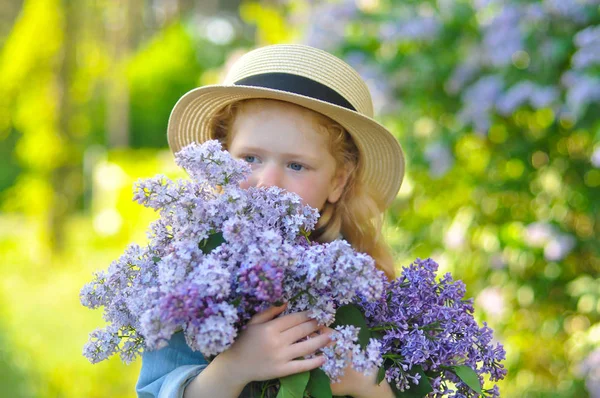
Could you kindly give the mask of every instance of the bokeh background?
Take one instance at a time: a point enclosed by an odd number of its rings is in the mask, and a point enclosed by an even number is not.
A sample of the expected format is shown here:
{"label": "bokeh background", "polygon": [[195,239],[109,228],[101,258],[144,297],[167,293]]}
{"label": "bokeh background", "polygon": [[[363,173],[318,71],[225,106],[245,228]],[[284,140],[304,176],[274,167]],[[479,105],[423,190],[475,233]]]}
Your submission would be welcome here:
{"label": "bokeh background", "polygon": [[174,166],[165,135],[169,112],[180,95],[199,85],[217,83],[230,62],[250,48],[273,43],[298,42],[326,49],[351,63],[369,83],[379,120],[394,132],[407,153],[407,177],[387,216],[386,234],[401,267],[418,257],[431,257],[467,284],[468,296],[475,298],[477,319],[488,322],[506,348],[508,376],[500,385],[503,397],[600,397],[600,0],[342,0],[338,1],[142,0],[0,0],[0,397],[133,397],[140,361],[128,366],[116,358],[93,366],[80,353],[90,331],[103,325],[101,312],[82,308],[77,294],[95,270],[106,268],[132,242],[144,243],[146,227],[157,215],[132,202],[132,182],[161,172],[173,177],[184,175]]}

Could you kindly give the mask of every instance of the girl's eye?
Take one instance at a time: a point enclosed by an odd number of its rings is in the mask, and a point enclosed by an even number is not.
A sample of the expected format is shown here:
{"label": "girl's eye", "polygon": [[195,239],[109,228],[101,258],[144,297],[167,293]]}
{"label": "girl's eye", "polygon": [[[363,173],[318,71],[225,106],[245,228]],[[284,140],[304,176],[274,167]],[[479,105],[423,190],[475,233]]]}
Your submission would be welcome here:
{"label": "girl's eye", "polygon": [[243,157],[244,161],[248,162],[249,163],[254,163],[256,161],[256,157],[251,155],[248,155]]}
{"label": "girl's eye", "polygon": [[293,170],[296,171],[300,171],[305,168],[304,166],[298,163],[290,163],[289,167]]}

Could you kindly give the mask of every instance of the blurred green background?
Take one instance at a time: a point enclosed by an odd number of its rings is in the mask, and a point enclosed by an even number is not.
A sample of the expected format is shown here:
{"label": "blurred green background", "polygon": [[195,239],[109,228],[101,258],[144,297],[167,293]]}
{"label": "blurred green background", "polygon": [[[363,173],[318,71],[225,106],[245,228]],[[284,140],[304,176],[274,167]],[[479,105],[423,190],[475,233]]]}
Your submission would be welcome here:
{"label": "blurred green background", "polygon": [[230,62],[249,49],[265,44],[289,42],[305,43],[328,50],[354,66],[369,84],[379,119],[397,135],[407,155],[407,175],[399,195],[387,215],[386,233],[401,267],[418,257],[431,257],[467,284],[468,295],[475,298],[477,319],[488,322],[506,348],[508,376],[500,385],[503,397],[600,397],[600,12],[598,0],[356,0],[348,1],[132,0],[2,0],[0,10],[0,397],[133,397],[140,360],[126,367],[118,358],[91,366],[80,353],[90,331],[103,325],[101,313],[80,306],[78,292],[95,270],[107,268],[132,240],[143,244],[147,225],[157,216],[132,202],[132,182],[161,172],[174,177],[184,175],[174,166],[165,135],[169,112],[180,95],[199,85],[217,83]]}

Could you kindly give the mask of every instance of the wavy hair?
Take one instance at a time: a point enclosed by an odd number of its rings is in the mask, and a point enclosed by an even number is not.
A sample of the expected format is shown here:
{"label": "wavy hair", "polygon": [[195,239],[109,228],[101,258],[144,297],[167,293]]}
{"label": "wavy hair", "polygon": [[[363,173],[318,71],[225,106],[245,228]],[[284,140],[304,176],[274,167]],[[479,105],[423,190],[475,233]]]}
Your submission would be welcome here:
{"label": "wavy hair", "polygon": [[[338,123],[328,117],[317,112],[309,110],[314,117],[315,125],[318,131],[328,136],[329,151],[335,159],[336,167],[336,173],[345,168],[349,174],[345,187],[338,201],[334,203],[326,202],[320,213],[320,217],[314,230],[311,235],[311,239],[322,243],[334,241],[340,234],[357,250],[368,254],[374,258],[377,267],[383,271],[390,280],[395,278],[395,269],[392,255],[382,235],[383,215],[380,210],[383,206],[362,182],[361,156],[349,133]],[[231,133],[234,121],[241,109],[253,102],[284,102],[270,99],[248,99],[231,103],[226,106],[216,113],[211,121],[212,131],[211,138],[219,140],[224,148],[228,148],[231,138]],[[287,104],[305,109],[297,105],[285,102]]]}

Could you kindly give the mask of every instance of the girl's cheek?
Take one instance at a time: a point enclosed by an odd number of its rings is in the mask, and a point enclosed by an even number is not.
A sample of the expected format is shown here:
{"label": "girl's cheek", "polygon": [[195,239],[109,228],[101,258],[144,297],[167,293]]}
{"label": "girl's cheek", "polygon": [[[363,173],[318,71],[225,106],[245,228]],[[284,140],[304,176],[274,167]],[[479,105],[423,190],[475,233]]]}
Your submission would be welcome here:
{"label": "girl's cheek", "polygon": [[240,188],[243,189],[247,189],[253,185],[251,183],[252,177],[250,177],[246,180],[241,182],[240,184]]}

